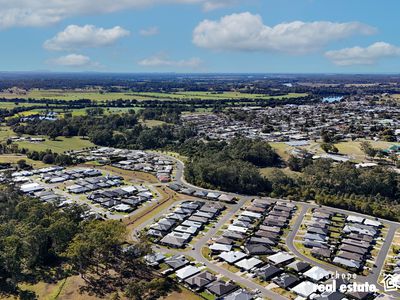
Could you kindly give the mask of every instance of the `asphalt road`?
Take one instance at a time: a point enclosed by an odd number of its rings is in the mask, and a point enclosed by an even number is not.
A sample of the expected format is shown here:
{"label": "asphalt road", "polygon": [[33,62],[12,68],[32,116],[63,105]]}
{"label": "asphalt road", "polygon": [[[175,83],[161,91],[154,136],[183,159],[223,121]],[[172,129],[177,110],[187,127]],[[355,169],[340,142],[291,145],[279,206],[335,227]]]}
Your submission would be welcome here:
{"label": "asphalt road", "polygon": [[[334,212],[345,214],[350,214],[360,216],[366,218],[372,218],[370,216],[355,212],[346,210],[303,202],[289,201],[302,207],[300,213],[292,227],[286,239],[286,243],[290,251],[303,260],[334,272],[338,270],[334,265],[328,266],[324,264],[320,264],[299,253],[294,245],[294,238],[302,223],[304,216],[309,208],[314,208],[321,207]],[[383,286],[378,282],[387,254],[390,249],[395,233],[400,227],[400,223],[382,219],[377,219],[390,228],[384,240],[373,267],[368,276],[358,276],[356,281],[363,282],[367,282],[371,284],[375,284],[378,288]],[[210,262],[201,255],[201,248],[206,244],[209,239],[213,237],[218,230],[218,227],[213,230],[211,230],[195,244],[195,252],[190,254],[197,260],[204,263],[209,266]],[[199,190],[206,191],[213,191],[203,188],[197,187],[185,181],[184,176],[184,163],[177,159],[167,155],[164,156],[175,161],[177,166],[176,168],[175,181],[179,184]],[[242,205],[242,200],[238,204],[231,208],[231,212],[218,223],[222,225],[226,222],[222,222],[226,219],[226,221],[238,211]],[[226,193],[243,200],[243,204],[247,200],[254,197],[240,195],[232,193]],[[389,293],[390,294],[400,300],[400,292]],[[288,200],[280,199],[273,199],[269,199],[289,202]],[[217,269],[222,269],[215,266],[214,270]],[[233,277],[224,275],[235,280]],[[227,272],[224,268],[222,271]]]}
{"label": "asphalt road", "polygon": [[197,261],[203,264],[208,268],[216,273],[228,278],[253,290],[258,289],[263,296],[275,300],[286,300],[288,299],[246,278],[231,272],[225,268],[221,267],[210,261],[202,255],[201,249],[206,245],[208,241],[212,239],[221,228],[225,224],[237,213],[250,198],[248,197],[244,197],[235,204],[228,207],[228,212],[224,214],[212,228],[194,244],[192,250],[184,251],[176,249],[169,249],[156,247],[155,245],[154,250],[160,252],[174,254],[183,254],[191,257]]}

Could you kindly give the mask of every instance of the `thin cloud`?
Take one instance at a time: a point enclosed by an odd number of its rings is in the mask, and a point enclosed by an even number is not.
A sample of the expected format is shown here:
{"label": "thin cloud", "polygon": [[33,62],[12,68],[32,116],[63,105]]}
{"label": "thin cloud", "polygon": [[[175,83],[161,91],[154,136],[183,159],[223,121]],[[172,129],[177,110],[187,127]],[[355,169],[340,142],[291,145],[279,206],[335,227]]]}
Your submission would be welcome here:
{"label": "thin cloud", "polygon": [[157,26],[153,26],[148,28],[142,29],[138,32],[142,36],[151,36],[158,35],[159,33],[159,28]]}
{"label": "thin cloud", "polygon": [[48,60],[48,63],[52,65],[77,68],[84,67],[96,68],[100,66],[100,64],[91,60],[90,57],[84,55],[78,54],[70,54],[68,55],[62,56],[57,58]]}
{"label": "thin cloud", "polygon": [[363,65],[371,65],[376,63],[380,60],[385,58],[398,57],[400,56],[400,48],[385,42],[377,42],[365,48],[361,47],[355,47],[338,50],[329,51],[324,54],[329,59],[335,64],[340,66]]}
{"label": "thin cloud", "polygon": [[141,60],[137,63],[141,66],[146,67],[156,68],[159,67],[163,68],[167,67],[178,68],[184,68],[195,69],[199,68],[202,64],[202,63],[201,59],[194,57],[194,58],[178,60],[173,60],[168,57],[169,56],[159,54],[159,55],[152,56]]}

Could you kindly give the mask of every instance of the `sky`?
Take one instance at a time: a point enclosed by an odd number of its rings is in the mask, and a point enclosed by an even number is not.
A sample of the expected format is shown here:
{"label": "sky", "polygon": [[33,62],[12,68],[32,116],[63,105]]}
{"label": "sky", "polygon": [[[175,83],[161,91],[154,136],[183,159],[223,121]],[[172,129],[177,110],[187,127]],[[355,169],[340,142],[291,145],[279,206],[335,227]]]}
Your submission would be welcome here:
{"label": "sky", "polygon": [[394,0],[210,0],[0,0],[0,71],[109,72],[127,72],[131,73],[154,72],[208,73],[400,73],[400,36],[398,32],[400,25],[400,1]]}

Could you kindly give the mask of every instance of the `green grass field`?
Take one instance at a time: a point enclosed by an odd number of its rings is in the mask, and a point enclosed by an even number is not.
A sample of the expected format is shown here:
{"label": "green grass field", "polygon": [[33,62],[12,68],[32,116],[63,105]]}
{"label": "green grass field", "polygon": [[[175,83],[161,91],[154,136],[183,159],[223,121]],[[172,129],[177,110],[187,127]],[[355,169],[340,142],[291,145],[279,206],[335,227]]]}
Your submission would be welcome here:
{"label": "green grass field", "polygon": [[46,139],[46,141],[39,143],[21,142],[17,142],[19,148],[25,148],[31,151],[44,151],[48,149],[52,150],[52,152],[58,153],[62,153],[66,151],[74,150],[78,150],[80,149],[94,146],[95,145],[88,140],[84,140],[78,137],[64,138],[66,137],[58,137],[55,141]]}
{"label": "green grass field", "polygon": [[[38,103],[22,103],[6,102],[2,101],[1,103],[0,101],[0,109],[12,109],[16,107],[25,107],[42,106],[46,104]],[[1,92],[0,95],[2,95]]]}
{"label": "green grass field", "polygon": [[[137,92],[121,93],[122,92],[108,93],[102,93],[95,91],[81,91],[45,90],[31,90],[25,95],[18,95],[19,98],[28,99],[46,99],[73,100],[86,99],[96,101],[101,101],[122,99],[126,100],[133,99],[139,100],[164,99],[172,99],[176,100],[189,99],[204,99],[208,100],[231,99],[246,99],[265,100],[287,98],[292,98],[306,96],[307,94],[292,93],[281,96],[272,96],[261,94],[253,94],[234,92],[215,93],[209,92],[195,92],[189,91],[185,92],[167,93]],[[6,93],[0,93],[0,98],[14,99],[17,95]]]}
{"label": "green grass field", "polygon": [[12,136],[15,136],[15,134],[10,127],[4,125],[0,125],[0,142],[6,141],[6,140]]}
{"label": "green grass field", "polygon": [[298,175],[301,174],[293,171],[292,171],[288,168],[282,168],[270,167],[266,167],[268,168],[263,168],[259,169],[261,174],[267,178],[271,176],[272,175],[274,171],[279,170],[283,172],[285,174],[290,177],[293,177]]}

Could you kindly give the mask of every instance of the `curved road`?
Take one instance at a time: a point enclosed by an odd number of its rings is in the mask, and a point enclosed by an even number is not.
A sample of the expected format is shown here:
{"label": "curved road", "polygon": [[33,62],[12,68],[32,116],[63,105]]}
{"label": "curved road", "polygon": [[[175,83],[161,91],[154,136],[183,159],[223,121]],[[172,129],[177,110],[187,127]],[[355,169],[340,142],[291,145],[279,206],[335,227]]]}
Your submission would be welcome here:
{"label": "curved road", "polygon": [[[214,264],[202,255],[201,249],[231,217],[233,217],[242,206],[249,200],[256,196],[246,196],[233,193],[225,193],[242,200],[234,205],[229,206],[229,212],[220,219],[217,224],[195,243],[193,250],[185,252],[196,260],[202,263],[212,270],[222,275],[247,286],[253,289],[259,289],[263,295],[275,299],[287,299],[269,290],[262,286],[257,284],[252,281],[229,271]],[[303,260],[334,272],[338,270],[334,265],[329,266],[325,264],[321,264],[305,256],[298,251],[294,245],[294,239],[303,221],[306,212],[311,208],[321,207],[334,212],[345,214],[350,214],[360,216],[366,218],[371,218],[371,216],[366,215],[351,211],[303,202],[290,201],[283,199],[276,199],[268,198],[268,199],[294,203],[301,206],[301,210],[286,239],[286,244],[291,252]],[[377,219],[389,227],[387,235],[380,250],[373,267],[368,276],[358,276],[356,281],[363,282],[367,282],[374,284],[378,287],[383,287],[378,281],[387,255],[390,249],[395,233],[400,227],[400,223],[383,219]],[[176,168],[175,181],[181,185],[198,190],[207,191],[213,191],[213,190],[201,188],[188,183],[184,178],[184,163],[178,159],[168,155],[162,154],[161,155],[176,162]],[[400,300],[400,292],[389,293],[390,294]],[[177,251],[174,253],[183,253]]]}

